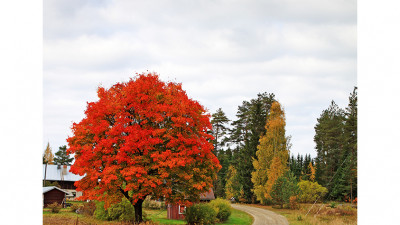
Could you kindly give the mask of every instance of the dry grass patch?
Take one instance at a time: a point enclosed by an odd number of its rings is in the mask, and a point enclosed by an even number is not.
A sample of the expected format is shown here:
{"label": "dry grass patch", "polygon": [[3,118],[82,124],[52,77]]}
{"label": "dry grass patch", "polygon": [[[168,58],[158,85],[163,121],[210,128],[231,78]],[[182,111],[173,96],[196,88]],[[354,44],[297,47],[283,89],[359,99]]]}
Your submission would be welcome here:
{"label": "dry grass patch", "polygon": [[[303,224],[312,225],[326,224],[337,225],[350,225],[357,224],[357,209],[352,207],[348,204],[339,205],[334,208],[329,207],[329,204],[317,204],[312,207],[312,204],[300,204],[299,209],[291,210],[293,209],[280,209],[274,208],[271,206],[256,205],[254,204],[250,206],[252,206],[266,209],[282,215],[286,217],[291,225],[305,225]],[[309,210],[311,211],[306,215]]]}

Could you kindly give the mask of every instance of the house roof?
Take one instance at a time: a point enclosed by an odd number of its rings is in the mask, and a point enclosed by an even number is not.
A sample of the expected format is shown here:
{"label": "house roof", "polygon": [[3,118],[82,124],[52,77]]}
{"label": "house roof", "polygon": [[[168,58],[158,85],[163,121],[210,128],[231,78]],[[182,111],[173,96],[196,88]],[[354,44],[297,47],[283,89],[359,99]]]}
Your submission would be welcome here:
{"label": "house roof", "polygon": [[215,198],[214,194],[212,189],[208,190],[210,191],[200,194],[200,200],[214,200]]}
{"label": "house roof", "polygon": [[50,191],[54,189],[56,189],[67,194],[69,194],[69,193],[55,186],[50,186],[46,187],[43,187],[43,194]]}
{"label": "house roof", "polygon": [[[55,165],[47,165],[46,180],[59,181],[77,181],[83,178],[83,176],[76,175],[70,172],[70,170],[71,166],[66,166],[66,169],[63,171],[64,166],[62,164],[61,166]],[[43,180],[45,176],[46,165],[44,164],[43,164]]]}

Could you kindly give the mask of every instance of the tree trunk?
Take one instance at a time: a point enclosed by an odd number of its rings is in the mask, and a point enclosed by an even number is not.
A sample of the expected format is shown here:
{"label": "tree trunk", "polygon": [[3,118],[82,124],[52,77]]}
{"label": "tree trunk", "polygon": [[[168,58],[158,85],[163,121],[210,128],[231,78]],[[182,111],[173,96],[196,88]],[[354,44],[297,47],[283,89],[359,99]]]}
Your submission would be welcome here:
{"label": "tree trunk", "polygon": [[135,214],[135,222],[138,223],[143,222],[142,213],[142,204],[144,200],[143,199],[139,199],[134,206]]}

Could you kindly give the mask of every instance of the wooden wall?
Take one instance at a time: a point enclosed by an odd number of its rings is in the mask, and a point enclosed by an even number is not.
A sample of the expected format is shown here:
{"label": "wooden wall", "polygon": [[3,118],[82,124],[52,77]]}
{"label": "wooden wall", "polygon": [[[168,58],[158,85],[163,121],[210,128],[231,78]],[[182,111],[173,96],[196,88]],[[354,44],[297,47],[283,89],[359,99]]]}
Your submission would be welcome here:
{"label": "wooden wall", "polygon": [[170,219],[182,219],[182,221],[185,217],[184,214],[179,214],[179,209],[183,213],[184,206],[182,204],[179,208],[179,205],[173,204],[175,205],[169,204],[168,203],[167,210],[167,218]]}
{"label": "wooden wall", "polygon": [[56,189],[51,190],[43,194],[44,202],[44,207],[48,207],[46,206],[53,203],[56,202],[61,205],[65,196],[65,193]]}

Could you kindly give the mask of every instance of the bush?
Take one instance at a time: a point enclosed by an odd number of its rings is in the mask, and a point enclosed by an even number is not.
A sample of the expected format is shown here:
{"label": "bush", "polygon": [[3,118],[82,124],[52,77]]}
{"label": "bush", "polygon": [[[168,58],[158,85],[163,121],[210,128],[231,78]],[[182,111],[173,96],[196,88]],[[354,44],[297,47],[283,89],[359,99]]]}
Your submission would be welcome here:
{"label": "bush", "polygon": [[216,220],[217,213],[213,207],[209,204],[195,204],[186,209],[185,218],[189,225],[200,224],[215,224]]}
{"label": "bush", "polygon": [[55,186],[59,188],[61,188],[61,186],[57,181],[51,182],[47,180],[48,181],[45,181],[44,187]]}
{"label": "bush", "polygon": [[112,220],[126,221],[130,221],[134,220],[134,216],[135,214],[133,205],[126,199],[124,198],[120,203],[113,205],[107,209],[109,218]]}
{"label": "bush", "polygon": [[52,213],[58,213],[60,211],[61,207],[61,205],[56,202],[53,203],[48,205],[48,208],[50,208]]}
{"label": "bush", "polygon": [[158,201],[152,200],[151,201],[151,196],[147,196],[143,203],[142,207],[146,209],[165,209],[165,202]]}
{"label": "bush", "polygon": [[271,193],[270,193],[272,200],[274,203],[280,205],[282,209],[284,204],[290,204],[290,197],[298,194],[299,189],[297,185],[296,177],[294,176],[292,172],[288,172],[283,176],[279,177],[275,182],[272,187]]}
{"label": "bush", "polygon": [[228,220],[228,219],[232,212],[232,209],[230,204],[229,201],[223,199],[217,198],[219,199],[214,200],[209,203],[215,210],[217,214],[216,217],[220,222],[224,222],[224,221]]}
{"label": "bush", "polygon": [[109,220],[107,209],[106,211],[104,207],[105,203],[103,202],[96,202],[96,210],[94,212],[94,216],[96,219],[103,220]]}
{"label": "bush", "polygon": [[304,203],[312,203],[318,199],[318,198],[322,199],[323,196],[328,192],[327,188],[324,187],[320,185],[316,182],[313,182],[304,180],[298,183],[299,189],[300,189],[300,193],[298,197],[298,201]]}
{"label": "bush", "polygon": [[87,215],[92,216],[93,216],[94,212],[96,208],[95,202],[91,201],[83,203],[83,206],[80,206],[77,211],[78,213]]}
{"label": "bush", "polygon": [[71,204],[70,209],[71,212],[76,212],[79,207],[79,206],[75,204]]}
{"label": "bush", "polygon": [[104,202],[97,202],[96,205],[96,209],[94,213],[95,218],[99,219],[100,220],[108,220],[129,221],[133,221],[134,219],[134,208],[132,204],[126,199],[123,199],[120,203],[112,205],[106,210],[104,207]]}
{"label": "bush", "polygon": [[297,200],[297,196],[291,196],[289,199],[290,205],[290,209],[298,209],[299,207]]}

